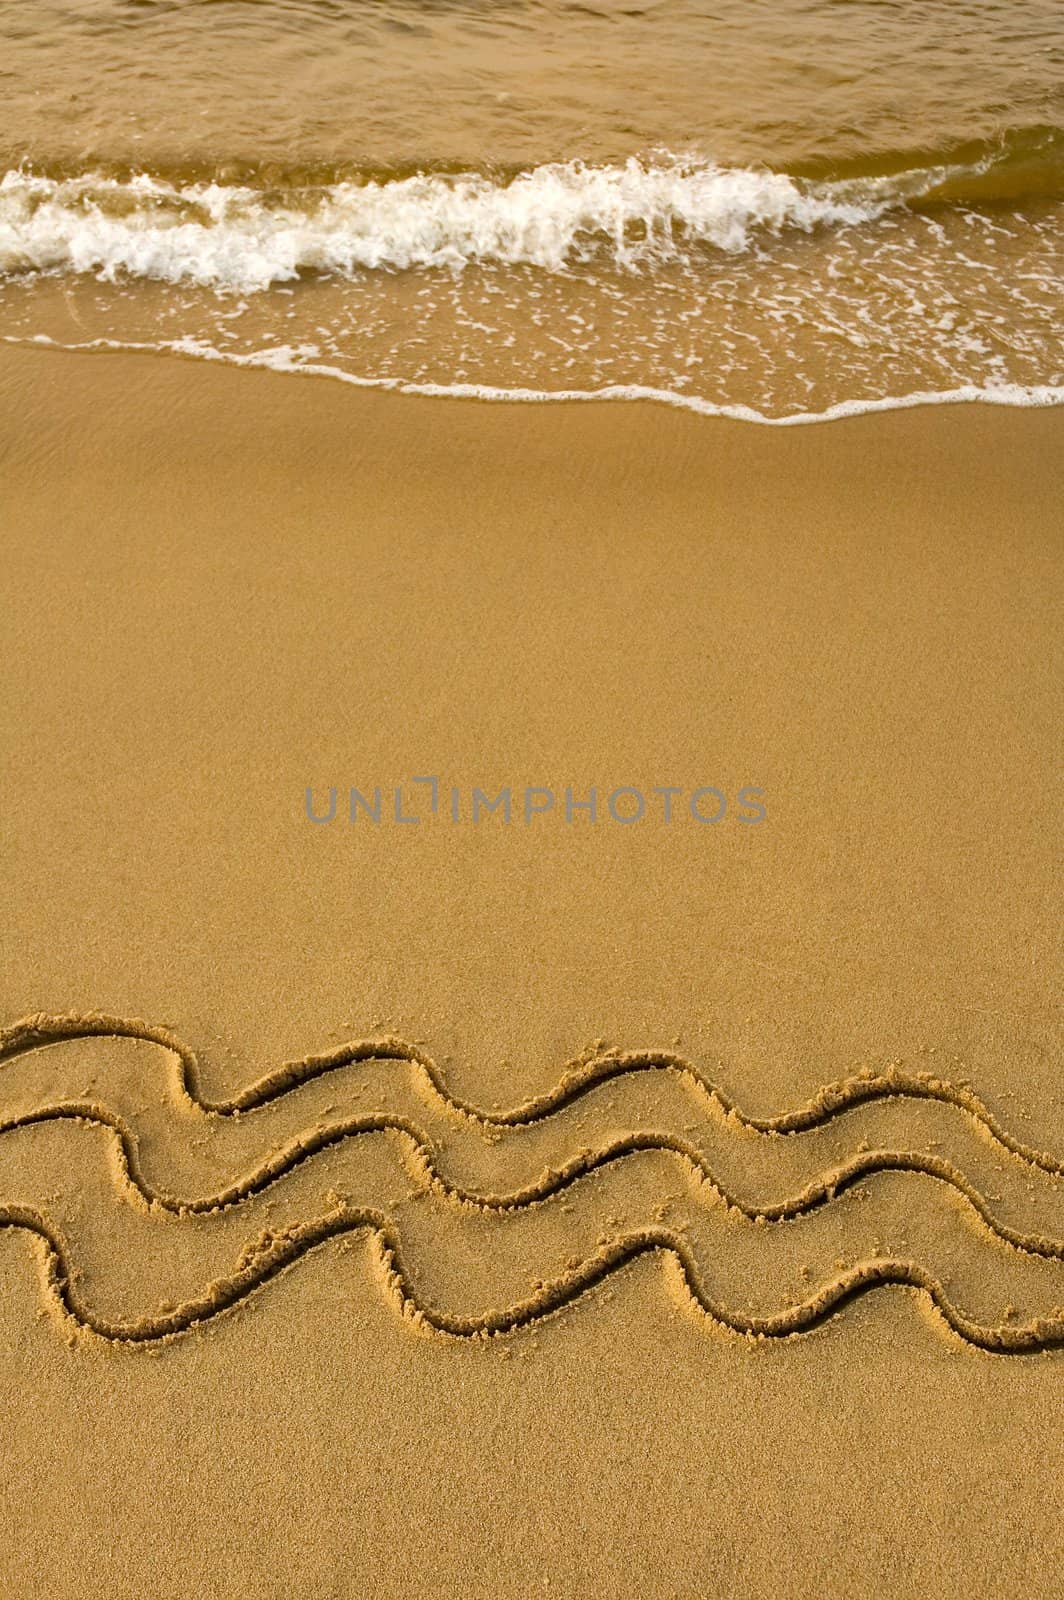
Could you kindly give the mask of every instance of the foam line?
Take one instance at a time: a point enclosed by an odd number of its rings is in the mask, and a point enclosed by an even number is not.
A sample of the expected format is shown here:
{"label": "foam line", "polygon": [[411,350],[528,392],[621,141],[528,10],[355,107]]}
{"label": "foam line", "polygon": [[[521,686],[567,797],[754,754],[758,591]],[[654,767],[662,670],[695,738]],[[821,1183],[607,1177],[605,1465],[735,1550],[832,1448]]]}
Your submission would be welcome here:
{"label": "foam line", "polygon": [[97,352],[171,354],[233,367],[310,378],[328,378],[356,388],[418,397],[512,403],[644,402],[665,405],[701,416],[778,428],[815,425],[870,415],[937,405],[986,404],[1015,409],[1043,409],[1064,405],[1064,384],[1052,383],[1029,385],[1010,383],[967,384],[945,390],[919,390],[895,395],[839,401],[820,410],[773,415],[744,404],[720,404],[677,391],[638,384],[614,384],[595,389],[566,389],[552,390],[484,384],[420,382],[401,379],[365,377],[302,355],[299,350],[285,345],[244,353],[227,351],[191,337],[146,342],[102,337],[85,341],[59,342],[44,334],[31,336],[0,335],[2,343],[75,353]]}

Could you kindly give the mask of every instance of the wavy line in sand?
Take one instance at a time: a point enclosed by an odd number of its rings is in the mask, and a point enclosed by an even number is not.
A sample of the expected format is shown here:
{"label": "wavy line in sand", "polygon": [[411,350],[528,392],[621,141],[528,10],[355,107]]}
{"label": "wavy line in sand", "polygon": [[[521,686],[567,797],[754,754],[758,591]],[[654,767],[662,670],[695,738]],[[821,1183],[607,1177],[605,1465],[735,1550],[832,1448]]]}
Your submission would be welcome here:
{"label": "wavy line in sand", "polygon": [[371,1061],[398,1061],[414,1066],[430,1091],[450,1112],[486,1127],[520,1127],[539,1122],[582,1097],[597,1085],[625,1076],[652,1071],[669,1071],[693,1085],[723,1120],[755,1134],[786,1135],[817,1129],[853,1107],[879,1100],[906,1098],[950,1104],[970,1115],[1005,1151],[1050,1175],[1064,1175],[1064,1160],[1025,1144],[1009,1132],[970,1087],[926,1074],[900,1070],[866,1071],[823,1086],[801,1107],[766,1118],[746,1114],[718,1085],[685,1057],[671,1052],[605,1052],[571,1060],[554,1088],[503,1111],[484,1109],[453,1094],[434,1060],[417,1046],[395,1037],[356,1041],[288,1063],[226,1100],[211,1100],[198,1089],[199,1065],[195,1052],[168,1030],[137,1019],[123,1019],[95,1013],[59,1015],[40,1014],[22,1019],[0,1033],[0,1062],[49,1044],[93,1037],[129,1038],[161,1046],[175,1057],[179,1092],[207,1115],[230,1116],[258,1109],[298,1087],[348,1065]]}
{"label": "wavy line in sand", "polygon": [[241,1205],[326,1150],[355,1139],[384,1133],[398,1136],[408,1152],[414,1173],[447,1200],[485,1212],[513,1212],[547,1201],[596,1172],[647,1150],[676,1155],[696,1180],[729,1209],[756,1223],[791,1222],[833,1201],[863,1179],[891,1170],[928,1176],[957,1192],[989,1234],[1023,1254],[1064,1261],[1064,1239],[1053,1239],[1012,1228],[994,1216],[984,1196],[956,1166],[938,1155],[881,1149],[860,1152],[806,1185],[798,1194],[774,1203],[760,1204],[744,1200],[726,1188],[701,1152],[682,1137],[662,1131],[644,1130],[617,1137],[596,1150],[584,1149],[562,1166],[547,1169],[540,1178],[511,1193],[480,1192],[455,1183],[440,1171],[432,1143],[409,1119],[387,1113],[372,1113],[321,1126],[277,1151],[253,1171],[210,1196],[177,1197],[149,1183],[143,1172],[136,1134],[120,1116],[94,1103],[70,1102],[43,1108],[0,1124],[0,1137],[34,1126],[65,1121],[102,1128],[114,1137],[120,1175],[146,1204],[177,1216],[215,1214]]}
{"label": "wavy line in sand", "polygon": [[[327,1217],[297,1225],[235,1273],[212,1284],[202,1295],[158,1316],[128,1321],[102,1319],[78,1301],[63,1239],[40,1215],[26,1207],[0,1207],[0,1226],[28,1231],[45,1244],[45,1288],[77,1324],[112,1342],[142,1344],[173,1338],[236,1305],[291,1264],[331,1238],[363,1229],[373,1230],[387,1282],[403,1313],[425,1329],[464,1339],[513,1331],[562,1309],[635,1258],[652,1252],[674,1257],[691,1301],[713,1322],[737,1334],[774,1340],[810,1330],[865,1293],[882,1286],[907,1286],[925,1293],[948,1327],[969,1345],[998,1354],[1030,1353],[1064,1346],[1064,1314],[996,1326],[978,1324],[949,1300],[940,1281],[918,1263],[894,1258],[864,1262],[844,1273],[802,1304],[763,1317],[730,1310],[708,1296],[686,1242],[668,1228],[645,1228],[610,1242],[582,1264],[515,1305],[474,1316],[456,1316],[419,1301],[401,1265],[398,1239],[383,1212],[343,1206]],[[321,1075],[361,1060],[400,1060],[416,1066],[432,1092],[454,1113],[486,1126],[518,1126],[542,1120],[604,1081],[644,1070],[668,1070],[682,1074],[731,1122],[761,1134],[793,1133],[820,1126],[851,1106],[882,1098],[935,1099],[968,1112],[1005,1150],[1045,1172],[1060,1173],[1064,1164],[1010,1136],[971,1090],[927,1075],[893,1072],[853,1077],[825,1087],[802,1108],[767,1119],[747,1116],[685,1058],[668,1053],[608,1054],[573,1062],[554,1089],[507,1111],[485,1111],[450,1094],[435,1063],[416,1047],[397,1039],[360,1041],[283,1066],[227,1101],[211,1101],[199,1092],[196,1055],[166,1030],[140,1022],[95,1015],[58,1017],[37,1015],[0,1034],[0,1060],[61,1040],[103,1036],[134,1038],[159,1045],[176,1056],[179,1090],[206,1115],[227,1116],[254,1109]],[[596,1152],[583,1151],[565,1167],[510,1195],[478,1194],[450,1183],[435,1167],[431,1147],[411,1122],[382,1114],[334,1124],[277,1152],[255,1172],[216,1195],[188,1203],[155,1191],[143,1180],[135,1136],[122,1120],[101,1108],[82,1103],[50,1107],[4,1125],[0,1132],[61,1119],[102,1125],[115,1136],[125,1177],[147,1202],[180,1213],[222,1209],[248,1198],[324,1148],[351,1137],[387,1130],[404,1138],[433,1187],[460,1203],[490,1210],[510,1210],[544,1201],[590,1172],[642,1149],[675,1152],[721,1199],[752,1220],[786,1221],[827,1202],[862,1177],[884,1169],[922,1172],[957,1190],[991,1233],[1019,1251],[1057,1259],[1064,1257],[1064,1243],[1019,1233],[994,1219],[983,1197],[958,1170],[939,1157],[887,1151],[864,1152],[790,1199],[771,1206],[751,1206],[726,1193],[698,1152],[674,1135],[632,1134]]]}
{"label": "wavy line in sand", "polygon": [[780,1339],[810,1331],[867,1292],[889,1285],[915,1288],[925,1295],[948,1327],[966,1344],[994,1354],[1033,1354],[1064,1346],[1064,1314],[1034,1319],[1026,1323],[985,1326],[971,1319],[949,1300],[940,1281],[916,1262],[892,1258],[861,1263],[842,1274],[804,1303],[767,1316],[743,1314],[715,1302],[705,1289],[693,1257],[683,1240],[666,1228],[644,1228],[611,1242],[576,1267],[520,1302],[476,1316],[455,1316],[418,1300],[402,1267],[398,1240],[384,1215],[373,1209],[340,1207],[330,1215],[291,1229],[251,1264],[209,1286],[204,1294],[156,1317],[124,1322],[100,1318],[77,1300],[63,1238],[37,1213],[27,1208],[1,1207],[0,1227],[21,1228],[45,1244],[44,1287],[63,1312],[86,1330],[111,1343],[143,1345],[174,1338],[234,1307],[285,1269],[328,1240],[366,1228],[374,1232],[385,1282],[403,1315],[424,1330],[463,1339],[509,1334],[569,1306],[621,1267],[648,1253],[665,1253],[676,1261],[691,1302],[712,1322],[729,1331],[755,1339]]}

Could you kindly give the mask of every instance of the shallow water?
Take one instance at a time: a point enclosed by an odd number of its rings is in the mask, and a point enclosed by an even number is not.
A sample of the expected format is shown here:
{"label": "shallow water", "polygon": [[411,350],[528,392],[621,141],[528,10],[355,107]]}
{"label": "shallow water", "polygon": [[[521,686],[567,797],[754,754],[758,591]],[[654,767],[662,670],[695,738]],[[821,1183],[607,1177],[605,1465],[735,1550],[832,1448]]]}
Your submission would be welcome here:
{"label": "shallow water", "polygon": [[19,0],[0,14],[0,334],[75,344],[137,343],[332,372],[359,381],[497,392],[647,392],[777,420],[921,397],[975,394],[1022,403],[1055,400],[1064,381],[1060,309],[1064,270],[1064,17],[1056,4],[966,0],[948,5],[880,0],[750,0],[721,7],[676,0],[627,4],[357,4],[328,0]]}

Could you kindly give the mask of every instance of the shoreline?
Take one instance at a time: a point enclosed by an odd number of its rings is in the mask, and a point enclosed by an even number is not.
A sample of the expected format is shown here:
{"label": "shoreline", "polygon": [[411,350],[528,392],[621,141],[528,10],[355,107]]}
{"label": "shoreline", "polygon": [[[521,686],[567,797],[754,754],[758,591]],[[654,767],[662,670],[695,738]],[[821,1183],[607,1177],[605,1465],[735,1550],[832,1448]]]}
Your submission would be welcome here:
{"label": "shoreline", "polygon": [[485,403],[532,405],[607,403],[648,404],[689,412],[698,416],[774,428],[806,427],[857,418],[940,406],[986,405],[1011,409],[1045,410],[1064,405],[1064,384],[965,386],[950,390],[921,391],[866,400],[842,400],[820,411],[770,416],[744,405],[719,404],[673,391],[635,385],[614,385],[594,390],[541,390],[455,383],[450,385],[361,376],[322,362],[288,360],[285,349],[244,354],[228,353],[189,339],[153,343],[100,339],[81,344],[59,343],[47,335],[25,336],[0,335],[0,344],[72,354],[98,354],[171,356],[243,370],[272,372],[277,375],[324,378],[364,391],[426,399],[473,400]]}

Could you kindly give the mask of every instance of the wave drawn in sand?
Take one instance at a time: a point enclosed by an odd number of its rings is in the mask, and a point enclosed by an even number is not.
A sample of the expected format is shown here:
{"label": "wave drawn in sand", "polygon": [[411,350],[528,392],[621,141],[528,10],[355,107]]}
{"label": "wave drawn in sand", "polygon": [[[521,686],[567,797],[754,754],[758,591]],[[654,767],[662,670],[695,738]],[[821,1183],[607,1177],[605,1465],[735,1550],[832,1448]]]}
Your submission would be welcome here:
{"label": "wave drawn in sand", "polygon": [[[382,1209],[338,1201],[326,1216],[291,1224],[197,1296],[157,1315],[121,1320],[101,1316],[81,1301],[62,1232],[33,1207],[0,1204],[0,1226],[28,1231],[44,1245],[46,1290],[69,1318],[108,1341],[142,1344],[174,1337],[225,1312],[325,1241],[358,1231],[371,1230],[387,1288],[405,1316],[424,1329],[464,1338],[506,1333],[558,1311],[628,1263],[645,1254],[665,1254],[676,1264],[690,1300],[715,1324],[748,1336],[777,1339],[812,1329],[866,1291],[891,1284],[913,1287],[926,1295],[947,1326],[967,1343],[995,1353],[1029,1353],[1064,1345],[1064,1313],[989,1326],[966,1314],[947,1295],[940,1280],[917,1261],[888,1257],[857,1263],[802,1302],[767,1315],[747,1314],[721,1303],[709,1293],[691,1247],[678,1230],[656,1225],[623,1232],[522,1300],[475,1315],[459,1315],[431,1305],[413,1288],[394,1223]],[[225,1101],[201,1093],[196,1055],[169,1031],[138,1021],[91,1014],[82,1016],[33,1016],[0,1033],[0,1062],[64,1041],[102,1037],[133,1039],[162,1047],[175,1063],[177,1092],[205,1117],[236,1117],[279,1100],[303,1084],[361,1061],[397,1061],[413,1067],[423,1089],[457,1119],[487,1128],[515,1128],[546,1120],[605,1081],[656,1070],[678,1075],[733,1129],[778,1136],[820,1128],[850,1108],[879,1099],[933,1100],[960,1109],[1008,1154],[1047,1175],[1064,1174],[1064,1161],[1026,1145],[1007,1132],[971,1089],[924,1073],[863,1073],[823,1087],[809,1102],[793,1111],[762,1119],[746,1114],[694,1065],[676,1054],[607,1052],[572,1062],[552,1090],[507,1110],[481,1109],[451,1094],[436,1063],[417,1047],[396,1038],[358,1041],[284,1065]],[[70,1122],[105,1129],[118,1152],[116,1180],[150,1207],[182,1217],[236,1208],[329,1148],[377,1133],[397,1138],[417,1176],[438,1198],[487,1212],[514,1212],[552,1200],[590,1175],[649,1150],[671,1153],[713,1197],[752,1222],[783,1222],[801,1218],[875,1173],[890,1171],[928,1176],[961,1196],[975,1224],[1016,1252],[1053,1261],[1064,1260],[1064,1242],[1012,1228],[995,1217],[986,1199],[955,1165],[938,1155],[883,1149],[862,1151],[783,1200],[764,1205],[738,1199],[719,1182],[702,1153],[676,1133],[642,1129],[578,1154],[533,1182],[508,1193],[478,1191],[452,1182],[441,1169],[430,1141],[411,1119],[384,1112],[347,1118],[298,1136],[245,1175],[210,1195],[181,1198],[150,1184],[143,1173],[137,1136],[124,1119],[99,1103],[82,1099],[43,1106],[0,1123],[0,1135],[47,1123]]]}

